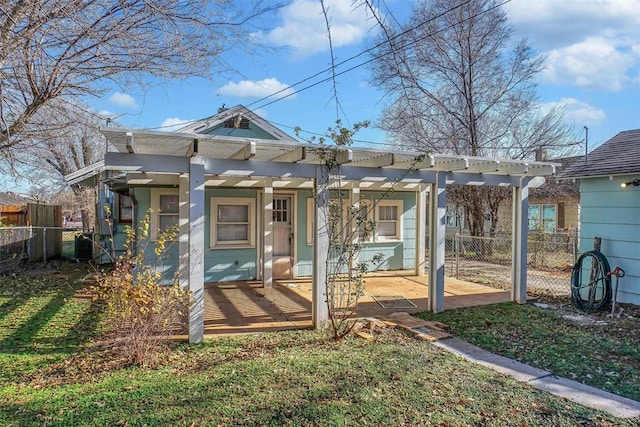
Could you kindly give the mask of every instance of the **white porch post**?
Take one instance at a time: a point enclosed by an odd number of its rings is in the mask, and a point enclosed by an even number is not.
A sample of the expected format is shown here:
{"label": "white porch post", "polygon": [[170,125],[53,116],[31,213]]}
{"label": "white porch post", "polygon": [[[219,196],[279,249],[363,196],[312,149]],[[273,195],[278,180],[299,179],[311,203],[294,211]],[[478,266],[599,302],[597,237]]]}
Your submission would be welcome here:
{"label": "white porch post", "polygon": [[426,206],[426,187],[421,184],[419,189],[416,193],[416,227],[415,246],[416,244],[415,253],[415,276],[424,276],[426,273],[425,269],[426,249],[426,215],[427,211]]}
{"label": "white porch post", "polygon": [[262,275],[263,287],[270,288],[273,286],[273,225],[273,189],[271,179],[266,179],[264,189],[262,200],[263,212],[263,262]]}
{"label": "white porch post", "polygon": [[316,170],[316,178],[314,181],[314,192],[315,198],[314,202],[313,239],[313,270],[312,293],[312,323],[314,328],[319,329],[326,327],[329,317],[327,302],[327,291],[326,287],[327,275],[327,267],[329,247],[329,239],[327,219],[327,209],[330,197],[329,188],[329,172],[327,166],[318,166]]}
{"label": "white porch post", "polygon": [[[356,187],[357,183],[353,183],[350,190],[350,202],[348,218],[351,218],[350,230],[352,238],[351,244],[355,245],[359,244],[358,220],[360,207],[360,188]],[[357,255],[359,251],[355,253],[357,254],[351,261],[351,268],[353,269],[357,268],[359,260]]]}
{"label": "white porch post", "polygon": [[522,304],[526,302],[527,298],[527,247],[528,225],[528,181],[521,177],[521,182],[519,186],[513,188],[513,205],[512,214],[513,224],[512,228],[513,232],[512,239],[512,300]]}
{"label": "white porch post", "polygon": [[429,257],[430,261],[429,266],[429,279],[428,309],[436,313],[444,311],[444,280],[445,258],[445,237],[446,225],[445,221],[446,209],[446,175],[441,172],[436,173],[435,182],[431,185],[429,222],[430,234]]}
{"label": "white porch post", "polygon": [[192,302],[189,314],[189,343],[196,343],[202,341],[204,333],[204,258],[205,210],[204,159],[200,157],[191,157],[190,162],[188,205],[189,215],[189,236],[188,240],[189,274],[189,288],[191,292]]}
{"label": "white porch post", "polygon": [[182,289],[187,290],[189,289],[189,174],[181,174],[179,177],[179,258],[179,283]]}

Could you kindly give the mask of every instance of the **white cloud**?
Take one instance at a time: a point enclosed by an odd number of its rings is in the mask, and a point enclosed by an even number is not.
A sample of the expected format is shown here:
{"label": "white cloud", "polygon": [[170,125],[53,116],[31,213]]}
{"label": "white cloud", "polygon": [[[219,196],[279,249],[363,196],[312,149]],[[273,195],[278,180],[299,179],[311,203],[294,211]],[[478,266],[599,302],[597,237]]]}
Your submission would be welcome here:
{"label": "white cloud", "polygon": [[169,117],[164,120],[161,124],[159,130],[164,131],[174,131],[184,126],[188,123],[194,120],[188,120],[182,119],[175,117]]}
{"label": "white cloud", "polygon": [[565,112],[566,120],[574,124],[595,126],[604,123],[606,116],[604,111],[571,97],[562,98],[558,101],[549,102],[541,105],[541,109],[543,112],[547,112],[554,108],[558,108]]}
{"label": "white cloud", "polygon": [[545,0],[513,0],[505,6],[510,20],[519,34],[528,38],[542,49],[551,49],[573,44],[581,41],[588,37],[596,37],[600,36],[619,39],[625,36],[640,41],[640,33],[637,29],[640,25],[640,2],[636,0]]}
{"label": "white cloud", "polygon": [[279,92],[277,96],[278,97],[289,95],[291,96],[287,97],[292,99],[296,97],[294,89],[285,84],[280,82],[275,78],[269,78],[259,81],[243,80],[236,83],[230,82],[218,89],[217,95],[240,97],[263,97],[275,94],[277,92]]}
{"label": "white cloud", "polygon": [[137,108],[137,104],[133,97],[124,93],[116,92],[109,97],[108,101],[116,106],[129,109],[133,109]]}
{"label": "white cloud", "polygon": [[547,82],[559,85],[573,85],[595,90],[620,91],[630,84],[638,84],[640,71],[640,52],[636,48],[640,43],[640,0],[513,0],[505,6],[510,22],[514,26],[517,36],[527,38],[530,43],[542,53],[547,55],[547,67],[542,76]]}
{"label": "white cloud", "polygon": [[[283,24],[264,35],[267,40],[277,46],[288,46],[294,50],[295,56],[299,58],[309,56],[329,49],[326,24],[319,0],[296,0],[281,11]],[[368,31],[374,24],[368,19],[371,17],[366,8],[362,6],[354,9],[352,0],[325,0],[326,9],[330,19],[331,39],[334,48],[358,43],[364,39]]]}
{"label": "white cloud", "polygon": [[630,75],[638,64],[638,59],[631,50],[622,51],[616,49],[616,46],[609,41],[601,38],[588,38],[582,42],[548,52],[546,67],[542,74],[543,79],[555,84],[572,84],[591,89],[615,91],[620,91],[631,79]]}

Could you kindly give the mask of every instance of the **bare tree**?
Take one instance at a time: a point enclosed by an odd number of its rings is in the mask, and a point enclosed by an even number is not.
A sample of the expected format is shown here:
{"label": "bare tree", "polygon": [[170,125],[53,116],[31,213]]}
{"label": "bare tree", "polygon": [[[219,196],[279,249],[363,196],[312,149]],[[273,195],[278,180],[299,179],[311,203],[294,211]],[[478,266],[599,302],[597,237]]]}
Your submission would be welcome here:
{"label": "bare tree", "polygon": [[[534,79],[543,67],[544,58],[536,54],[524,39],[511,45],[512,30],[500,3],[494,0],[432,0],[418,2],[407,25],[392,27],[392,22],[379,20],[384,29],[381,44],[374,51],[373,82],[386,91],[389,100],[379,123],[396,145],[420,150],[486,157],[531,158],[537,149],[556,150],[569,144],[570,130],[564,123],[562,111],[554,110],[543,114],[540,110]],[[473,235],[483,235],[485,211],[491,215],[491,232],[496,231],[498,206],[508,196],[502,188],[464,188],[452,193],[456,202],[464,206],[467,225]]]}
{"label": "bare tree", "polygon": [[75,206],[82,214],[84,230],[88,230],[93,223],[95,198],[93,190],[76,185],[68,186],[64,180],[64,176],[92,164],[104,155],[107,148],[107,141],[99,131],[100,118],[79,103],[62,102],[53,100],[34,114],[34,122],[47,123],[38,129],[32,124],[28,125],[33,134],[39,137],[30,139],[28,144],[21,144],[22,150],[16,153],[14,158],[15,170],[32,185],[32,191],[47,199],[58,197],[70,190],[72,194],[71,207]]}
{"label": "bare tree", "polygon": [[214,72],[231,67],[221,58],[224,51],[254,46],[258,42],[250,35],[259,29],[261,19],[281,5],[271,2],[264,6],[262,0],[239,2],[228,0],[156,0],[152,1],[138,0],[8,0],[0,3],[0,157],[11,160],[21,144],[42,137],[37,133],[49,119],[40,115],[42,121],[35,123],[38,111],[55,99],[101,94],[109,81],[124,85],[133,83],[140,84],[149,75],[171,78],[184,78],[190,76],[209,76]]}

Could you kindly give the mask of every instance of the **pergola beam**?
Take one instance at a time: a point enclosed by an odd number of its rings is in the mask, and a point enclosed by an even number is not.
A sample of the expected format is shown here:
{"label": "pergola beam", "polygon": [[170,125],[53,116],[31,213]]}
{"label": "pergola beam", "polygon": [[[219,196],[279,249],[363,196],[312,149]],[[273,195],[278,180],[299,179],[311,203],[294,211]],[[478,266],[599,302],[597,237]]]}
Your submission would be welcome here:
{"label": "pergola beam", "polygon": [[353,166],[378,168],[381,167],[394,165],[395,157],[393,153],[387,153],[383,154],[358,160],[351,163]]}
{"label": "pergola beam", "polygon": [[278,162],[295,163],[306,159],[306,147],[297,147],[297,148],[279,155],[271,159],[271,161]]}
{"label": "pergola beam", "polygon": [[498,171],[502,174],[515,175],[522,175],[527,173],[529,169],[528,163],[502,163]]}
{"label": "pergola beam", "polygon": [[487,161],[483,161],[470,164],[466,171],[470,173],[484,173],[495,172],[499,171],[500,167],[500,161],[495,161],[489,160]]}
{"label": "pergola beam", "polygon": [[229,159],[240,160],[247,160],[253,157],[255,157],[257,149],[256,143],[253,141],[251,141],[245,145],[235,153],[229,157]]}
{"label": "pergola beam", "polygon": [[132,132],[127,132],[126,135],[126,148],[128,152],[129,153],[133,153],[137,152],[137,147],[135,141],[134,136]]}
{"label": "pergola beam", "polygon": [[336,155],[335,160],[338,165],[342,165],[347,163],[351,163],[353,160],[353,151],[349,149],[345,150],[341,150],[336,153]]}
{"label": "pergola beam", "polygon": [[439,171],[461,171],[469,169],[469,160],[465,158],[455,159],[450,159],[446,158],[444,159],[436,157],[433,168]]}
{"label": "pergola beam", "polygon": [[544,176],[555,175],[556,171],[556,165],[537,165],[533,164],[535,165],[530,165],[526,174],[528,176]]}

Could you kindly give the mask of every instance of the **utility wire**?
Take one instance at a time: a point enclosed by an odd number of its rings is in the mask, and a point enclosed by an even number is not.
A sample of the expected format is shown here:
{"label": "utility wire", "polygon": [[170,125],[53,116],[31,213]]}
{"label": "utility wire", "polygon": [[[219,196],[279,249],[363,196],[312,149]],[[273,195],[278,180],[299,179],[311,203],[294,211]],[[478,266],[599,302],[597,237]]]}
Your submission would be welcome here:
{"label": "utility wire", "polygon": [[[446,10],[440,14],[431,18],[379,43],[372,47],[364,50],[348,58],[284,88],[250,103],[244,106],[250,111],[255,113],[256,110],[263,108],[290,97],[296,94],[332,80],[337,77],[369,64],[394,52],[394,50],[386,51],[367,60],[354,65],[346,69],[336,72],[336,69],[368,53],[433,21],[469,3],[472,0],[468,0],[463,3]],[[403,49],[419,43],[428,38],[452,28],[457,24],[453,24],[401,45],[397,48]],[[270,101],[251,108],[253,106],[276,96],[295,87],[305,83],[330,71],[334,71],[331,75],[309,84],[295,91],[290,92]],[[504,1],[465,19],[464,21],[472,20],[481,15],[511,2],[511,0],[504,0]],[[313,135],[317,135],[326,136],[323,134],[310,131],[287,125],[279,124],[277,125],[293,129],[299,129],[304,132]],[[390,144],[361,140],[354,140],[354,142],[360,142],[377,145],[383,145],[387,146]],[[201,119],[181,123],[182,127],[200,121]],[[149,128],[145,128],[149,130],[166,128],[176,126],[174,125]]]}

